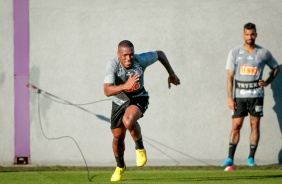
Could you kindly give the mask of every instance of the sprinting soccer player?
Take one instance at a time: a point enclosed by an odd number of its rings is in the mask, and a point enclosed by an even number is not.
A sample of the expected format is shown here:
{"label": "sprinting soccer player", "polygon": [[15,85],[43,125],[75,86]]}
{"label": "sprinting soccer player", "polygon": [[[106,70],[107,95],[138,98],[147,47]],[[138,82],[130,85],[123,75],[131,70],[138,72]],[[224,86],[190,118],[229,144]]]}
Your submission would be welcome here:
{"label": "sprinting soccer player", "polygon": [[[250,153],[247,162],[249,166],[255,166],[256,164],[254,158],[260,138],[260,120],[263,114],[264,87],[268,86],[277,75],[279,72],[279,66],[276,60],[272,56],[270,52],[264,48],[255,44],[255,40],[257,36],[256,27],[254,23],[248,23],[244,25],[243,36],[245,43],[241,46],[232,49],[229,53],[226,66],[227,74],[228,107],[233,110],[232,121],[232,128],[229,143],[229,153],[228,157],[220,166],[229,166],[234,164],[234,155],[240,136],[240,130],[243,124],[244,118],[250,113],[250,118],[251,131],[250,138]],[[272,71],[269,76],[265,81],[262,79],[264,66],[268,65]],[[233,94],[233,88],[235,88],[234,93],[234,97]]]}
{"label": "sprinting soccer player", "polygon": [[124,141],[127,129],[135,142],[136,156],[136,162],[137,166],[141,167],[145,165],[147,161],[146,151],[143,145],[141,130],[140,126],[137,121],[137,120],[143,116],[148,107],[149,101],[149,96],[144,87],[144,72],[147,67],[159,60],[166,69],[169,75],[168,80],[169,89],[171,83],[175,85],[180,85],[180,80],[174,72],[165,54],[161,51],[150,52],[139,54],[134,54],[134,46],[129,40],[119,42],[117,56],[108,62],[106,66],[106,73],[104,81],[104,92],[106,96],[113,96],[111,120],[111,130],[113,134],[113,138],[112,147],[117,164],[117,166],[111,178],[111,181],[120,181],[126,168],[124,157],[125,146]]}

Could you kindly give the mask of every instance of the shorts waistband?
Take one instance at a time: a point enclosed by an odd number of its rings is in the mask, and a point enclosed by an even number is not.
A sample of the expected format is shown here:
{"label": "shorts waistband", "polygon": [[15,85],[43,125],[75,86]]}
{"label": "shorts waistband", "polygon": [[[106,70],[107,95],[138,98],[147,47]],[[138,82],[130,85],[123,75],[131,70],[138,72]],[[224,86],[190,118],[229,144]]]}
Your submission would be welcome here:
{"label": "shorts waistband", "polygon": [[254,81],[250,81],[246,82],[247,81],[241,81],[235,80],[235,88],[244,89],[253,89],[261,87],[258,85],[258,80]]}

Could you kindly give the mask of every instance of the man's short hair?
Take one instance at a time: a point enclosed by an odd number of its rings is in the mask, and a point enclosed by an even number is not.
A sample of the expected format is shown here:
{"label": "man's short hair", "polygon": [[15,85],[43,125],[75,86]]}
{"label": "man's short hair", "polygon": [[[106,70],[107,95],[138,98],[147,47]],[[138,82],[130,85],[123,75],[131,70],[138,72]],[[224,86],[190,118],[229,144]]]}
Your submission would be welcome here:
{"label": "man's short hair", "polygon": [[248,22],[250,23],[246,23],[244,26],[244,29],[249,29],[247,30],[254,29],[256,32],[256,25],[252,23]]}
{"label": "man's short hair", "polygon": [[125,40],[121,41],[118,45],[118,47],[127,47],[134,48],[134,45],[128,40]]}

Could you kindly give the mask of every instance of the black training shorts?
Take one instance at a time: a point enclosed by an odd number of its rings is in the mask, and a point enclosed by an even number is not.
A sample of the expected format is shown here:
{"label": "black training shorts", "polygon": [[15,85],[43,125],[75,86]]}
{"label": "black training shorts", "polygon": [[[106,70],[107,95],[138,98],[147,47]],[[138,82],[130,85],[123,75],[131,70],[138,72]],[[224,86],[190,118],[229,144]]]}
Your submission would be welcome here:
{"label": "black training shorts", "polygon": [[236,98],[234,99],[236,103],[237,108],[233,113],[232,118],[234,118],[243,117],[248,115],[248,112],[251,116],[258,117],[262,117],[263,115],[263,104],[264,98],[262,97],[258,98]]}
{"label": "black training shorts", "polygon": [[113,129],[118,127],[121,125],[123,116],[127,107],[131,105],[135,105],[138,106],[142,113],[142,117],[143,115],[147,109],[149,104],[149,96],[140,96],[131,99],[120,106],[113,102],[112,103],[111,121],[111,129]]}

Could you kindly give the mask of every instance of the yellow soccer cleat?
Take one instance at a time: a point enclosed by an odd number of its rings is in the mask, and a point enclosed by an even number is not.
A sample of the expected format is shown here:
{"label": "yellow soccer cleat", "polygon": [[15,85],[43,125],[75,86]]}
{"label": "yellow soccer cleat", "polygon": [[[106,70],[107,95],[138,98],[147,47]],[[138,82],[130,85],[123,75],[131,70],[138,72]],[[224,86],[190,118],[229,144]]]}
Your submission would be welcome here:
{"label": "yellow soccer cleat", "polygon": [[136,152],[136,163],[138,167],[141,167],[145,165],[147,161],[146,150],[144,149],[137,149]]}
{"label": "yellow soccer cleat", "polygon": [[126,166],[122,167],[124,168],[116,167],[116,168],[111,178],[111,181],[120,181],[122,178],[124,172],[126,168]]}

